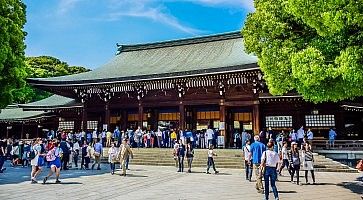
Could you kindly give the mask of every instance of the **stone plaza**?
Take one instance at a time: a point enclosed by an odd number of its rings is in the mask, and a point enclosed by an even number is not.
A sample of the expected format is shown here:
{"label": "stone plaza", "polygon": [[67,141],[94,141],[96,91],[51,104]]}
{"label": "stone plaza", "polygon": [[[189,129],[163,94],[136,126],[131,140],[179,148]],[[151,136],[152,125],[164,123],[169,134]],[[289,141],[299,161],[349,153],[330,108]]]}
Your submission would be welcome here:
{"label": "stone plaza", "polygon": [[[255,189],[255,182],[249,182],[244,179],[244,171],[237,169],[230,169],[216,168],[221,172],[218,174],[206,174],[204,168],[194,168],[192,173],[177,173],[175,167],[151,166],[132,165],[132,161],[127,177],[120,176],[120,171],[118,170],[115,175],[111,175],[108,170],[109,166],[105,164],[102,165],[102,170],[74,170],[62,171],[61,176],[62,184],[54,184],[55,180],[52,178],[44,185],[40,183],[36,184],[30,184],[29,178],[30,168],[23,168],[19,167],[15,168],[8,167],[4,174],[0,174],[0,199],[6,200],[11,199],[20,199],[24,200],[29,199],[45,199],[49,200],[54,199],[144,199],[159,199],[178,200],[201,199],[226,199],[230,200],[237,199],[263,199],[262,195],[257,193]],[[301,185],[291,184],[288,176],[280,177],[277,186],[279,191],[280,199],[311,200],[319,199],[324,200],[351,200],[360,199],[363,192],[362,174],[354,173],[316,172],[317,181],[317,185]],[[49,170],[45,168],[37,180],[41,180]],[[300,180],[305,183],[302,172]],[[273,199],[273,194],[270,192],[270,199]],[[284,175],[288,174],[285,170]]]}

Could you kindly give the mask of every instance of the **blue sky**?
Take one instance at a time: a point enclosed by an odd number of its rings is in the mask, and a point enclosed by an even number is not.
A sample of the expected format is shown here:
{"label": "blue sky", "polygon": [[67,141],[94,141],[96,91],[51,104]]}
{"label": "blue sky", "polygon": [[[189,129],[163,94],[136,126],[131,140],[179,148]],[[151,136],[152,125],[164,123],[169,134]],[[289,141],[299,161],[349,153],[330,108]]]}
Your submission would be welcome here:
{"label": "blue sky", "polygon": [[238,30],[242,27],[247,14],[253,11],[253,0],[24,0],[27,6],[27,23],[24,30],[28,33],[25,41],[27,46],[26,55],[31,56],[48,55],[56,57],[73,65],[84,66],[93,69],[104,64],[116,54],[116,43],[125,44],[131,44],[166,40],[212,34]]}

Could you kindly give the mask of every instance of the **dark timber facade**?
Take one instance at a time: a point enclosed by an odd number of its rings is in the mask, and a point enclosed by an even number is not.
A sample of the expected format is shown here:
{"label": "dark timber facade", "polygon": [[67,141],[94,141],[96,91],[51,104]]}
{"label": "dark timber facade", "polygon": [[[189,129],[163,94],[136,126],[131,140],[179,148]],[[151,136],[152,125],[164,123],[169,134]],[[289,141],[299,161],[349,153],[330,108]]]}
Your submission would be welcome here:
{"label": "dark timber facade", "polygon": [[[189,129],[200,130],[211,126],[219,130],[220,134],[224,136],[227,148],[233,141],[233,133],[245,129],[251,132],[256,133],[267,127],[271,127],[276,130],[297,128],[304,126],[313,130],[316,136],[327,136],[329,127],[336,127],[341,137],[355,138],[362,137],[357,130],[362,130],[363,107],[352,102],[338,103],[327,103],[315,105],[304,101],[299,95],[293,94],[278,97],[270,95],[264,82],[262,74],[257,64],[257,58],[245,52],[242,38],[238,32],[224,34],[156,43],[133,45],[118,45],[117,55],[107,64],[93,71],[80,74],[62,77],[35,79],[28,79],[29,83],[38,88],[63,96],[75,100],[71,104],[51,110],[56,117],[48,128],[54,128],[61,127],[75,130],[99,128],[107,128],[113,130],[117,125],[123,129],[142,127],[155,130],[159,127],[169,127],[177,129]],[[26,103],[25,107],[29,110],[39,109],[45,112],[51,108],[35,107],[29,108]]]}

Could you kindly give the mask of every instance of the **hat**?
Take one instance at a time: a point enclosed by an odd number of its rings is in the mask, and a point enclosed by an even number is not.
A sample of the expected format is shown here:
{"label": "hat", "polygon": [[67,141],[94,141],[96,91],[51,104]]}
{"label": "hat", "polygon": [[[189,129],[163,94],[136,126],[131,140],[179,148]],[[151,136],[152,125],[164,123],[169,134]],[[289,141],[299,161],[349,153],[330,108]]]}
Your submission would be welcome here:
{"label": "hat", "polygon": [[291,145],[293,145],[298,144],[296,142],[292,142]]}

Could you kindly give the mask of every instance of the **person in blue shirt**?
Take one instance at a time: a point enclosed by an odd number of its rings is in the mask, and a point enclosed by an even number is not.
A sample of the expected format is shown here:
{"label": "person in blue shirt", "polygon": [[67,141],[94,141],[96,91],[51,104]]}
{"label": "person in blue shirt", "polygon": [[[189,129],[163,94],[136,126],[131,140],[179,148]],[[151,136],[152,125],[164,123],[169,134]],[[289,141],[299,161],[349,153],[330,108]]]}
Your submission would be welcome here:
{"label": "person in blue shirt", "polygon": [[103,148],[101,143],[100,142],[100,138],[97,138],[97,142],[98,143],[94,144],[94,157],[95,159],[91,169],[93,170],[96,164],[98,165],[97,170],[101,170],[100,165],[100,160],[102,156],[103,152]]}
{"label": "person in blue shirt", "polygon": [[335,145],[335,141],[337,134],[332,127],[329,132],[329,148],[333,147],[333,149]]}
{"label": "person in blue shirt", "polygon": [[256,178],[256,188],[259,193],[263,193],[264,190],[262,182],[262,176],[260,168],[261,160],[262,155],[264,151],[266,151],[266,145],[260,142],[260,137],[257,135],[254,136],[254,141],[255,141],[251,146],[250,152],[250,156],[249,160],[252,160],[253,168],[255,172]]}

